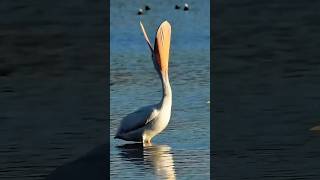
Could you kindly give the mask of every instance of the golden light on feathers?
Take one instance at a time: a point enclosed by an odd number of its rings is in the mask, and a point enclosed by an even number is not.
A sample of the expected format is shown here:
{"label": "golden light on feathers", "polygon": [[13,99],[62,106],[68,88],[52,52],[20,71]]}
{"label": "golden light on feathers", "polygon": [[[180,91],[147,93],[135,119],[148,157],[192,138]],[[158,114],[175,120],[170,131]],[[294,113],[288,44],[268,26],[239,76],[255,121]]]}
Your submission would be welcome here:
{"label": "golden light on feathers", "polygon": [[158,29],[155,41],[155,45],[154,49],[156,57],[156,60],[160,67],[161,72],[162,71],[166,71],[168,70],[169,56],[170,50],[171,32],[171,26],[168,21],[164,21],[160,26]]}
{"label": "golden light on feathers", "polygon": [[149,39],[144,27],[142,23],[140,21],[140,25],[145,39],[150,49],[155,57],[156,64],[158,65],[159,70],[163,72],[166,71],[167,73],[168,69],[169,57],[170,50],[171,32],[171,26],[169,22],[168,21],[164,21],[159,27],[156,35],[154,49],[152,46]]}

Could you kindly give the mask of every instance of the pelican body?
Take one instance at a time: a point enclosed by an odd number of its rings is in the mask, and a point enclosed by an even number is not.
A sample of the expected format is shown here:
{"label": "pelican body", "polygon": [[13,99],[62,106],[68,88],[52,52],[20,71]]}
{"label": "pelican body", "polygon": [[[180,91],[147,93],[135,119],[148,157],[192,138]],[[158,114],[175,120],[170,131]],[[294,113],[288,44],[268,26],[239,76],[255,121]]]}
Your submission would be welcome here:
{"label": "pelican body", "polygon": [[134,141],[146,143],[151,143],[151,139],[158,134],[164,130],[167,126],[169,122],[171,114],[172,98],[172,93],[170,84],[169,79],[168,71],[169,57],[171,34],[171,26],[168,21],[164,21],[158,28],[155,40],[154,49],[151,45],[150,41],[144,28],[142,23],[140,22],[141,28],[152,55],[152,59],[156,70],[161,80],[163,92],[162,98],[160,102],[156,104],[148,106],[143,107],[132,113],[123,118],[121,122],[116,135],[115,138],[117,138],[129,141]]}

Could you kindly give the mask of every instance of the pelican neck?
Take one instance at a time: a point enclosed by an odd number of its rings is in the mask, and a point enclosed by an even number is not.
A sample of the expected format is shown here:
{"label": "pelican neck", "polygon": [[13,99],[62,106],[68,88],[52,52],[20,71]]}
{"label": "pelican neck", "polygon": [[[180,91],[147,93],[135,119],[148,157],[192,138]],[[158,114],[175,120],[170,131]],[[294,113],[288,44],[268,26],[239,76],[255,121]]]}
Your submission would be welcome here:
{"label": "pelican neck", "polygon": [[172,94],[169,78],[168,71],[162,71],[161,74],[161,78],[162,84],[163,94],[161,102],[162,106],[164,104],[169,104],[171,105],[172,98]]}

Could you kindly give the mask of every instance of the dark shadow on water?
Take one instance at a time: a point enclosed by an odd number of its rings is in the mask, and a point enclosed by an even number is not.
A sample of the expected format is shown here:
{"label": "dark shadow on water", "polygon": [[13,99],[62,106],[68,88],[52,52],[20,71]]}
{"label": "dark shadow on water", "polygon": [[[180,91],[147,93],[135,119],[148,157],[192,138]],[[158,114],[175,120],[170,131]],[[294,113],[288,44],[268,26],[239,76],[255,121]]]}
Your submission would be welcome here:
{"label": "dark shadow on water", "polygon": [[157,176],[161,179],[176,179],[176,175],[174,163],[173,155],[171,152],[171,147],[167,145],[158,145],[154,144],[149,146],[142,146],[144,145],[140,143],[137,143],[133,144],[127,144],[120,146],[116,146],[119,150],[119,154],[122,159],[132,162],[137,165],[142,165],[143,167],[146,171],[150,170]]}
{"label": "dark shadow on water", "polygon": [[119,146],[116,147],[121,151],[119,151],[119,155],[124,159],[129,161],[136,162],[139,164],[139,162],[143,161],[143,152],[144,148],[142,143],[136,143],[132,144],[127,144]]}
{"label": "dark shadow on water", "polygon": [[60,167],[59,167],[54,171],[47,177],[47,180],[69,180],[73,179],[80,180],[86,180],[90,179],[99,180],[105,180],[107,176],[107,156],[108,156],[107,152],[107,148],[110,148],[105,144],[99,146],[88,153],[82,157],[72,162],[66,164]]}

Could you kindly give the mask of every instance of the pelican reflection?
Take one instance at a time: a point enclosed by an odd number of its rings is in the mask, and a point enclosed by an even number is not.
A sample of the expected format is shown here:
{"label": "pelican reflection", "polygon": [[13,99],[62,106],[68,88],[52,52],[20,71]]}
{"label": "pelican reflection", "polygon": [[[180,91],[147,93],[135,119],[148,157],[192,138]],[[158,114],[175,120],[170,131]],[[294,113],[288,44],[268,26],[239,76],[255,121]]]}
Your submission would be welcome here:
{"label": "pelican reflection", "polygon": [[320,125],[316,126],[315,126],[310,129],[310,131],[320,132]]}
{"label": "pelican reflection", "polygon": [[176,178],[173,156],[171,152],[171,148],[167,145],[153,145],[145,146],[144,147],[142,143],[137,143],[133,144],[128,144],[121,146],[117,146],[120,150],[120,156],[125,159],[139,165],[143,164],[146,169],[153,169],[154,173],[161,179],[175,180]]}

